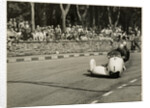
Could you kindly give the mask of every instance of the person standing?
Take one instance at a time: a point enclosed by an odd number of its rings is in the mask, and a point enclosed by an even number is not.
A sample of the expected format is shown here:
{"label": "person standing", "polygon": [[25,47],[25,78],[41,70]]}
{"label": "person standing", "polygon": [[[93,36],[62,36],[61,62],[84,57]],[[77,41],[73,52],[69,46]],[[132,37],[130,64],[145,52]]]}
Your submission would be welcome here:
{"label": "person standing", "polygon": [[135,30],[130,33],[129,31],[130,35],[131,33],[130,37],[131,45],[131,50],[136,50],[136,46],[139,50],[140,52],[141,50],[139,43],[138,45],[139,40],[139,36],[137,34],[137,30],[135,28]]}

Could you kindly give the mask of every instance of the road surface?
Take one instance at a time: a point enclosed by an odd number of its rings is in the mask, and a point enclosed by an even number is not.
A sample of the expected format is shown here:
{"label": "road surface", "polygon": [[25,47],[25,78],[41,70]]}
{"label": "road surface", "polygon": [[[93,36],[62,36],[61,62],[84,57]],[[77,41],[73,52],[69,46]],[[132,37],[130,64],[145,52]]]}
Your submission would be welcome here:
{"label": "road surface", "polygon": [[85,104],[100,103],[117,102],[136,101],[140,101],[142,97],[141,82],[141,53],[135,53],[131,54],[131,58],[127,64],[127,70],[123,74],[121,78],[112,78],[101,76],[91,76],[87,71],[89,68],[89,62],[92,57],[97,60],[98,65],[107,63],[106,55],[97,56],[83,57],[78,57],[62,59],[51,60],[43,61],[28,62],[12,63],[8,63],[7,68],[8,73],[7,74],[7,103],[8,107],[18,107],[41,106],[61,105],[78,104]]}

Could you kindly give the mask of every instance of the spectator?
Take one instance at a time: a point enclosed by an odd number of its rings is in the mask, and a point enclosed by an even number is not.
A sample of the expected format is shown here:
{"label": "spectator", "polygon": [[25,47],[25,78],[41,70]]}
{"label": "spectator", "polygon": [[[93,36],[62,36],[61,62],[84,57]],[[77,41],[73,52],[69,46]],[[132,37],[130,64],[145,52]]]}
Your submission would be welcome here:
{"label": "spectator", "polygon": [[13,20],[13,27],[16,28],[17,28],[17,23],[15,17]]}
{"label": "spectator", "polygon": [[61,38],[61,29],[59,24],[55,29],[55,39],[58,40]]}

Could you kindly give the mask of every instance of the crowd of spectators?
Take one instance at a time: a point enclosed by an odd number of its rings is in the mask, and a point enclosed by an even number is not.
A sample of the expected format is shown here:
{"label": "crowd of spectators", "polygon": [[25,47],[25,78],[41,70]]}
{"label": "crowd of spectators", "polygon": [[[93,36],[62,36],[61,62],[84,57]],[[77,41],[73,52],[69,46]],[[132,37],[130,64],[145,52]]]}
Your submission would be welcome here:
{"label": "crowd of spectators", "polygon": [[92,28],[84,27],[81,25],[72,25],[70,24],[67,26],[65,31],[62,31],[62,30],[59,24],[55,28],[54,25],[53,25],[42,27],[41,28],[38,24],[35,29],[36,30],[32,30],[31,27],[31,23],[28,21],[19,20],[19,21],[14,18],[11,18],[7,23],[7,38],[8,42],[14,41],[40,41],[40,42],[44,41],[51,42],[49,41],[62,40],[74,40],[78,41],[83,40],[89,40],[93,39],[98,40],[112,39],[116,38],[120,38],[124,37],[129,40],[133,40],[133,39],[135,36],[140,37],[141,35],[141,33],[137,26],[133,29],[132,27],[129,27],[129,29],[128,33],[122,29],[122,26],[118,26],[114,28],[113,28],[110,26],[100,29],[94,27]]}
{"label": "crowd of spectators", "polygon": [[8,41],[13,40],[22,40],[20,39],[25,40],[26,37],[24,37],[25,32],[26,33],[28,33],[26,34],[31,33],[31,23],[30,25],[29,21],[17,20],[14,18],[10,18],[10,19],[7,23],[7,37]]}

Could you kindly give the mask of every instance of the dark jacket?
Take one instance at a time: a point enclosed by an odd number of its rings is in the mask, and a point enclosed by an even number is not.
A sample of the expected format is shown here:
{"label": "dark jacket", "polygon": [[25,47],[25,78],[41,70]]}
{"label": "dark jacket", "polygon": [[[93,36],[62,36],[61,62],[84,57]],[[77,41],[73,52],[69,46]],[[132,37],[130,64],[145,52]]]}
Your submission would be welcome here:
{"label": "dark jacket", "polygon": [[108,53],[107,55],[111,57],[115,56],[119,56],[123,57],[124,62],[127,62],[128,61],[130,57],[130,53],[128,49],[125,47],[123,49],[119,48],[113,50]]}

